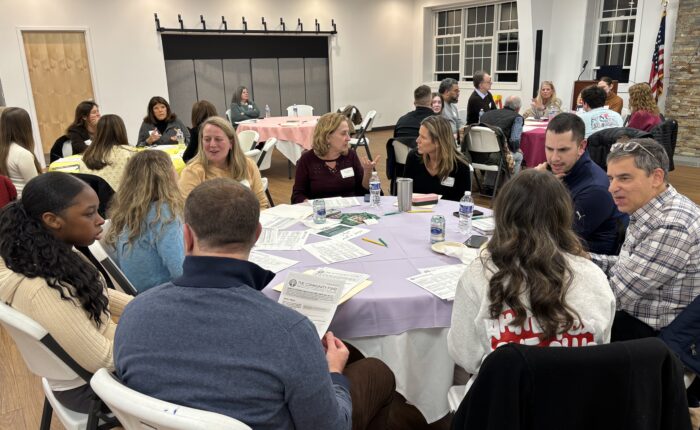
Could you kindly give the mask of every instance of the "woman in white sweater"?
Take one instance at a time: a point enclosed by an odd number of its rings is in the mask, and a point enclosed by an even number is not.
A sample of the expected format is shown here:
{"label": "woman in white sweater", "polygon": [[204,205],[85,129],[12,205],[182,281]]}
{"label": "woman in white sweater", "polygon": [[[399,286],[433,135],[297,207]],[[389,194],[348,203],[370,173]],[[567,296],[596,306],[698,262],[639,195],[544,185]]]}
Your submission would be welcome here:
{"label": "woman in white sweater", "polygon": [[26,183],[41,172],[41,167],[33,152],[35,143],[33,138],[31,121],[28,113],[23,108],[11,107],[2,111],[0,118],[0,174],[9,177],[16,189],[19,198]]}
{"label": "woman in white sweater", "polygon": [[493,237],[481,254],[464,273],[459,283],[453,308],[452,322],[448,337],[448,347],[451,357],[470,374],[475,375],[486,356],[499,346],[513,342],[531,345],[550,346],[581,346],[608,343],[615,310],[615,299],[604,273],[589,260],[572,228],[573,210],[570,196],[564,185],[550,173],[526,170],[508,182],[499,193],[494,205],[495,229]]}

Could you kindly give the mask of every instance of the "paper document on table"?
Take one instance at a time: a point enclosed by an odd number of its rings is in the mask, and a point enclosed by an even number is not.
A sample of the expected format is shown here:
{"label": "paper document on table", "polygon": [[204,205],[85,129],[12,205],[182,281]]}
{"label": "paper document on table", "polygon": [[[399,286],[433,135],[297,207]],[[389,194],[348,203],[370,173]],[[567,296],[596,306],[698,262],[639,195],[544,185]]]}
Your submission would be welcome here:
{"label": "paper document on table", "polygon": [[263,212],[260,215],[260,222],[263,228],[266,228],[279,230],[283,230],[295,224],[300,220],[292,218],[283,217]]}
{"label": "paper document on table", "polygon": [[292,218],[302,220],[312,215],[313,214],[313,210],[310,206],[301,204],[299,205],[279,204],[260,213],[266,214],[273,215],[281,217]]}
{"label": "paper document on table", "polygon": [[430,271],[409,277],[408,280],[431,293],[444,300],[454,301],[455,294],[458,282],[464,270],[462,265],[455,265],[445,266],[444,268]]}
{"label": "paper document on table", "polygon": [[495,229],[495,222],[493,216],[487,216],[477,219],[473,219],[472,223],[472,227],[479,232],[486,235],[489,235],[493,233]]}
{"label": "paper document on table", "polygon": [[371,253],[351,242],[334,240],[325,240],[327,241],[318,242],[304,245],[303,248],[308,252],[321,261],[326,264],[332,264],[337,262],[349,260],[369,255],[371,255]]}
{"label": "paper document on table", "polygon": [[[325,204],[326,210],[331,209],[339,209],[362,205],[360,201],[357,197],[332,197],[323,199]],[[311,206],[313,205],[313,200],[308,200],[307,204]]]}
{"label": "paper document on table", "polygon": [[308,236],[308,231],[286,231],[263,228],[260,236],[255,245],[255,250],[300,250],[304,245]]}
{"label": "paper document on table", "polygon": [[369,231],[369,229],[360,228],[356,227],[352,227],[344,225],[338,225],[324,230],[318,231],[313,231],[314,234],[325,237],[335,240],[347,241],[357,237],[363,235]]}
{"label": "paper document on table", "polygon": [[298,263],[298,261],[285,258],[253,250],[249,256],[249,261],[252,262],[265,269],[277,273],[290,267]]}
{"label": "paper document on table", "polygon": [[446,268],[454,266],[460,266],[462,271],[466,269],[468,265],[464,264],[458,264],[454,265],[445,265],[435,266],[423,268],[418,268],[419,273],[430,273],[432,272],[446,270]]}
{"label": "paper document on table", "polygon": [[340,224],[340,219],[335,219],[327,218],[325,223],[318,224],[311,220],[305,220],[301,223],[310,229],[311,229],[315,232],[327,229],[333,226]]}
{"label": "paper document on table", "polygon": [[291,271],[287,276],[278,302],[306,316],[315,325],[320,338],[325,334],[334,316],[341,294],[343,287],[342,281],[319,277]]}
{"label": "paper document on table", "polygon": [[[349,272],[341,270],[325,267],[321,268],[308,270],[303,273],[307,274],[327,278],[340,280],[344,282],[342,294],[338,304],[342,304],[372,284],[372,282],[368,279],[370,274],[365,274],[353,272]],[[272,288],[275,290],[281,292],[283,287],[283,283],[281,283]]]}

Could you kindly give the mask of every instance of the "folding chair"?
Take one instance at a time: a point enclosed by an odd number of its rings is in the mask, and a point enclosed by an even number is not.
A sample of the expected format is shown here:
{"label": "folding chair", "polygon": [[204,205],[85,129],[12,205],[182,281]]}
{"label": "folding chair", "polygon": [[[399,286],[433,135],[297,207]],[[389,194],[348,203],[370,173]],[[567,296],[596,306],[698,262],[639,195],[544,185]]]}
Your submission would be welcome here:
{"label": "folding chair", "polygon": [[[297,115],[300,116],[313,116],[313,112],[314,108],[312,106],[308,105],[298,104],[297,106],[296,104],[297,111]],[[291,117],[292,116],[294,116],[294,105],[291,105],[287,107],[287,115]]]}
{"label": "folding chair", "polygon": [[245,151],[254,150],[259,140],[259,132],[252,130],[246,130],[244,131],[238,132],[237,136],[241,148]]}
{"label": "folding chair", "polygon": [[109,276],[111,277],[116,288],[127,294],[134,296],[138,295],[138,290],[133,285],[107,253],[99,241],[95,241],[93,244],[88,246],[89,250],[98,262],[104,269]]}
{"label": "folding chair", "polygon": [[251,430],[251,428],[240,421],[221,414],[182,406],[154,398],[138,392],[127,387],[119,382],[107,369],[102,368],[95,373],[90,382],[91,387],[103,400],[112,411],[126,430],[154,429],[159,430]]}
{"label": "folding chair", "polygon": [[[495,198],[504,165],[503,157],[497,136],[495,132],[487,127],[474,126],[469,129],[469,143],[467,150],[471,153],[498,153],[499,157],[499,161],[497,165],[490,164],[476,163],[471,164],[475,171],[496,172],[496,178],[492,195],[487,197]],[[474,176],[479,188],[480,194],[484,195],[482,192],[482,187],[476,172]]]}
{"label": "folding chair", "polygon": [[356,150],[358,146],[364,146],[368,157],[371,162],[372,158],[371,153],[369,147],[369,141],[366,135],[367,131],[371,130],[373,121],[377,113],[374,109],[368,112],[359,128],[356,130],[356,134],[357,138],[352,138],[349,143],[352,148]]}

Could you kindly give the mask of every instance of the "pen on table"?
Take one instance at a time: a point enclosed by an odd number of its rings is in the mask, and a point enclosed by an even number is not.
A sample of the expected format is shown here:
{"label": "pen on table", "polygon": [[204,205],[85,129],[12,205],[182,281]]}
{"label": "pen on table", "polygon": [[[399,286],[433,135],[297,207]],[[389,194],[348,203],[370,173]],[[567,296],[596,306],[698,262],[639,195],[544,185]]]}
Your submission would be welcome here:
{"label": "pen on table", "polygon": [[384,216],[388,216],[397,214],[401,213],[398,211],[392,211],[394,212],[390,212],[384,213]]}
{"label": "pen on table", "polygon": [[434,212],[433,210],[409,210],[408,213],[429,213]]}
{"label": "pen on table", "polygon": [[476,220],[489,217],[491,215],[477,215],[479,216],[475,216],[471,219]]}
{"label": "pen on table", "polygon": [[384,246],[383,244],[374,240],[368,238],[364,238],[363,236],[362,240],[368,242],[375,244],[379,246]]}
{"label": "pen on table", "polygon": [[388,248],[388,246],[385,241],[381,238],[378,238],[378,241],[382,243],[384,246]]}

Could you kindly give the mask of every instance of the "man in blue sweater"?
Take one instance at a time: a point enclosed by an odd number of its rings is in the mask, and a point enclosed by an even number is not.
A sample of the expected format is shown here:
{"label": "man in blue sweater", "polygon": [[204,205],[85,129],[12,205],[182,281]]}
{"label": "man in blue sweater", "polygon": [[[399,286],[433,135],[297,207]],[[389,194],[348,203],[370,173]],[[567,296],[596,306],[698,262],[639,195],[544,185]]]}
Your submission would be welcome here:
{"label": "man in blue sweater", "polygon": [[205,182],[194,189],[186,201],[184,235],[186,256],[182,276],[138,295],[125,310],[120,320],[114,343],[114,358],[117,376],[130,388],[153,397],[178,404],[231,416],[256,429],[357,429],[367,427],[377,417],[386,419],[394,388],[393,373],[377,359],[362,359],[346,367],[349,351],[343,343],[329,332],[320,341],[312,323],[304,316],[265,297],[260,290],[275,277],[273,273],[247,261],[250,251],[260,234],[259,203],[251,191],[233,180],[221,178]]}
{"label": "man in blue sweater", "polygon": [[577,115],[569,113],[561,113],[549,122],[546,133],[545,150],[547,162],[535,167],[539,170],[549,170],[563,181],[569,190],[575,207],[573,228],[582,240],[585,246],[591,253],[611,255],[618,252],[621,236],[629,221],[628,216],[618,210],[608,189],[609,183],[606,172],[593,162],[585,149],[586,142],[584,138],[585,128],[584,122]]}

